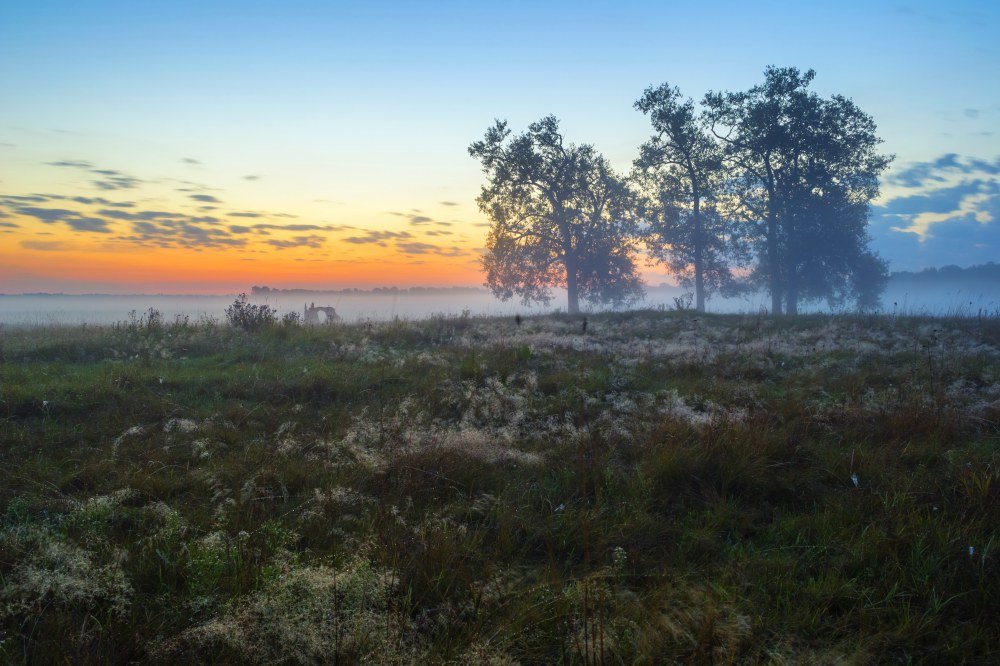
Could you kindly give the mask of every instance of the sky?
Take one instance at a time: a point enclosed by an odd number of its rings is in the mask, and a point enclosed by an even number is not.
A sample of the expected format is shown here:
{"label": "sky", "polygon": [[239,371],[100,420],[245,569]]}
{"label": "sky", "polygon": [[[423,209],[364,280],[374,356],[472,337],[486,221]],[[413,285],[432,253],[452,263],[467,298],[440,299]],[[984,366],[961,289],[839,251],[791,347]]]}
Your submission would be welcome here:
{"label": "sky", "polygon": [[[816,69],[815,91],[849,96],[877,121],[885,152],[897,155],[872,212],[872,244],[896,271],[1000,261],[1000,2],[659,2],[516,1],[502,2],[227,2],[68,2],[0,0],[0,293],[231,293],[258,284],[287,288],[478,285],[488,221],[475,204],[484,175],[466,150],[496,118],[506,118],[517,132],[546,114],[556,114],[569,141],[594,144],[624,173],[651,132],[646,118],[631,107],[646,87],[668,82],[697,100],[708,90],[741,90],[760,82],[768,64]],[[645,271],[654,285],[671,277],[656,266]]]}

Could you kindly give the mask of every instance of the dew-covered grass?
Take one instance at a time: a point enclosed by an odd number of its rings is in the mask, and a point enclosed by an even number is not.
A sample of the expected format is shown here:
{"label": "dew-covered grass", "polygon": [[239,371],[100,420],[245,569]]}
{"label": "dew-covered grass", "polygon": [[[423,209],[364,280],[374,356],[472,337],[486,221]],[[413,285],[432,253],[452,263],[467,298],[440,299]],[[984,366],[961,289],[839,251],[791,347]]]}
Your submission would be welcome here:
{"label": "dew-covered grass", "polygon": [[990,662],[1000,650],[1000,319],[836,316],[766,317],[639,311],[574,317],[563,315],[509,319],[457,317],[311,328],[281,324],[251,333],[215,324],[134,320],[116,327],[0,328],[0,662],[330,663],[860,663],[893,661]]}

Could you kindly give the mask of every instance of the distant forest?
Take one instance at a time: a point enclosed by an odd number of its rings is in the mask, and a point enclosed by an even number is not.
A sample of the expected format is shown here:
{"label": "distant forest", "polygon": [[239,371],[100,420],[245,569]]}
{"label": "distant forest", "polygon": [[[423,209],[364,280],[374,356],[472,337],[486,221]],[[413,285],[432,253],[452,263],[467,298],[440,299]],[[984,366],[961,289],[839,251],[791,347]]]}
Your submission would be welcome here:
{"label": "distant forest", "polygon": [[985,264],[962,268],[954,265],[950,265],[939,268],[928,268],[917,272],[901,271],[892,273],[889,279],[895,282],[920,283],[935,283],[961,281],[966,282],[992,282],[1000,286],[1000,266],[992,261]]}
{"label": "distant forest", "polygon": [[390,294],[408,295],[476,293],[485,292],[483,288],[458,286],[446,287],[378,287],[371,289],[352,288],[311,290],[307,289],[282,289],[265,286],[252,286],[250,295],[259,296],[266,296],[272,294],[292,295],[299,294],[375,294],[379,295]]}
{"label": "distant forest", "polygon": [[[917,272],[905,271],[892,272],[889,276],[889,283],[897,285],[914,283],[931,285],[957,282],[968,283],[993,283],[1000,287],[1000,264],[989,262],[985,264],[970,266],[965,268],[954,265],[927,268]],[[457,286],[447,287],[379,287],[371,289],[348,288],[342,289],[283,289],[264,286],[253,286],[250,293],[255,296],[309,294],[395,294],[404,295],[481,293],[487,290],[482,288]]]}

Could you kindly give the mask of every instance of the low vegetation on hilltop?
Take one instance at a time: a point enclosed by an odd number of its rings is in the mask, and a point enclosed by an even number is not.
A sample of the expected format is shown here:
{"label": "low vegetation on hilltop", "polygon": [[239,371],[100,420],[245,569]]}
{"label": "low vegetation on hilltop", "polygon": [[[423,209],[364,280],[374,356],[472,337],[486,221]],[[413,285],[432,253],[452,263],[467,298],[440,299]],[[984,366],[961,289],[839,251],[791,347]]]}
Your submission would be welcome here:
{"label": "low vegetation on hilltop", "polygon": [[117,327],[0,329],[0,662],[469,663],[858,662],[920,659],[986,661],[1000,649],[1000,572],[997,516],[1000,512],[1000,320],[830,316],[768,317],[644,311],[612,314],[505,319],[458,317],[313,328],[285,322],[243,328],[139,316]]}

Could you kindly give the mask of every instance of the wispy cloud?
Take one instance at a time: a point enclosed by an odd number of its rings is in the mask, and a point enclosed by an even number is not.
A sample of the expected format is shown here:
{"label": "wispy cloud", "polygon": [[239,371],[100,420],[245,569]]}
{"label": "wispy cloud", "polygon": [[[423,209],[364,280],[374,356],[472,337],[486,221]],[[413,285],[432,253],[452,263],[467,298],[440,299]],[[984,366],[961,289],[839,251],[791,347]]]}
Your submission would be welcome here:
{"label": "wispy cloud", "polygon": [[63,223],[78,231],[104,233],[110,232],[107,221],[97,218],[84,216],[75,211],[57,208],[46,208],[31,206],[20,206],[13,210],[20,215],[36,218],[46,224]]}
{"label": "wispy cloud", "polygon": [[77,196],[69,199],[73,201],[82,204],[108,206],[124,208],[131,208],[135,206],[135,202],[114,202],[101,197],[87,197]]}
{"label": "wispy cloud", "polygon": [[448,247],[442,247],[423,242],[401,242],[396,245],[400,252],[404,254],[413,255],[435,254],[440,256],[455,257],[466,255],[467,251],[456,246]]}
{"label": "wispy cloud", "polygon": [[995,260],[996,248],[1000,246],[1000,158],[993,160],[946,154],[932,160],[910,164],[886,179],[889,189],[887,198],[872,209],[871,231],[877,249],[892,260],[894,268],[918,269],[928,266],[952,264],[967,265]]}
{"label": "wispy cloud", "polygon": [[20,244],[23,248],[38,251],[64,251],[70,249],[71,245],[63,241],[29,240],[23,240]]}
{"label": "wispy cloud", "polygon": [[100,209],[97,214],[114,219],[128,221],[151,221],[174,220],[185,220],[193,223],[214,225],[220,223],[220,218],[213,216],[190,216],[183,213],[157,210],[151,210],[129,211],[109,209]]}
{"label": "wispy cloud", "polygon": [[266,233],[272,230],[295,232],[314,231],[337,232],[357,229],[356,227],[344,225],[289,224],[285,225],[269,223],[258,223],[250,225],[230,225],[229,228],[233,233]]}
{"label": "wispy cloud", "polygon": [[297,236],[291,239],[281,240],[283,239],[272,239],[265,241],[267,244],[280,249],[300,247],[317,248],[321,247],[325,240],[324,237],[317,235],[306,235],[304,236]]}
{"label": "wispy cloud", "polygon": [[77,169],[98,177],[90,182],[99,189],[106,190],[134,189],[145,181],[138,178],[113,169],[96,168],[93,163],[83,160],[62,160],[45,163],[50,166]]}
{"label": "wispy cloud", "polygon": [[98,218],[80,216],[76,217],[67,218],[63,220],[65,224],[78,231],[101,233],[110,233],[111,231],[106,220]]}
{"label": "wispy cloud", "polygon": [[949,153],[940,156],[934,160],[912,163],[888,176],[885,180],[888,184],[904,188],[915,188],[929,186],[939,183],[944,183],[956,177],[983,175],[991,176],[1000,174],[1000,157],[993,161],[976,158],[963,157],[953,153]]}
{"label": "wispy cloud", "polygon": [[246,245],[246,239],[233,238],[227,230],[184,218],[142,220],[130,222],[131,233],[118,237],[118,240],[144,245],[163,247],[182,247],[194,249],[229,247],[240,247]]}
{"label": "wispy cloud", "polygon": [[891,231],[915,235],[923,243],[933,236],[935,226],[953,222],[987,224],[997,222],[997,212],[1000,208],[1000,158],[993,161],[976,158],[963,157],[950,153],[929,161],[911,164],[887,178],[887,182],[896,188],[893,195],[872,211],[884,220],[895,221],[888,227]]}
{"label": "wispy cloud", "polygon": [[412,234],[405,231],[397,232],[391,231],[369,230],[364,235],[358,236],[353,236],[342,239],[345,242],[355,244],[374,244],[385,247],[390,240],[403,240],[412,238]]}
{"label": "wispy cloud", "polygon": [[103,176],[91,182],[100,189],[107,190],[134,189],[144,182],[140,179],[123,173],[119,171],[110,169],[95,169],[90,172]]}

